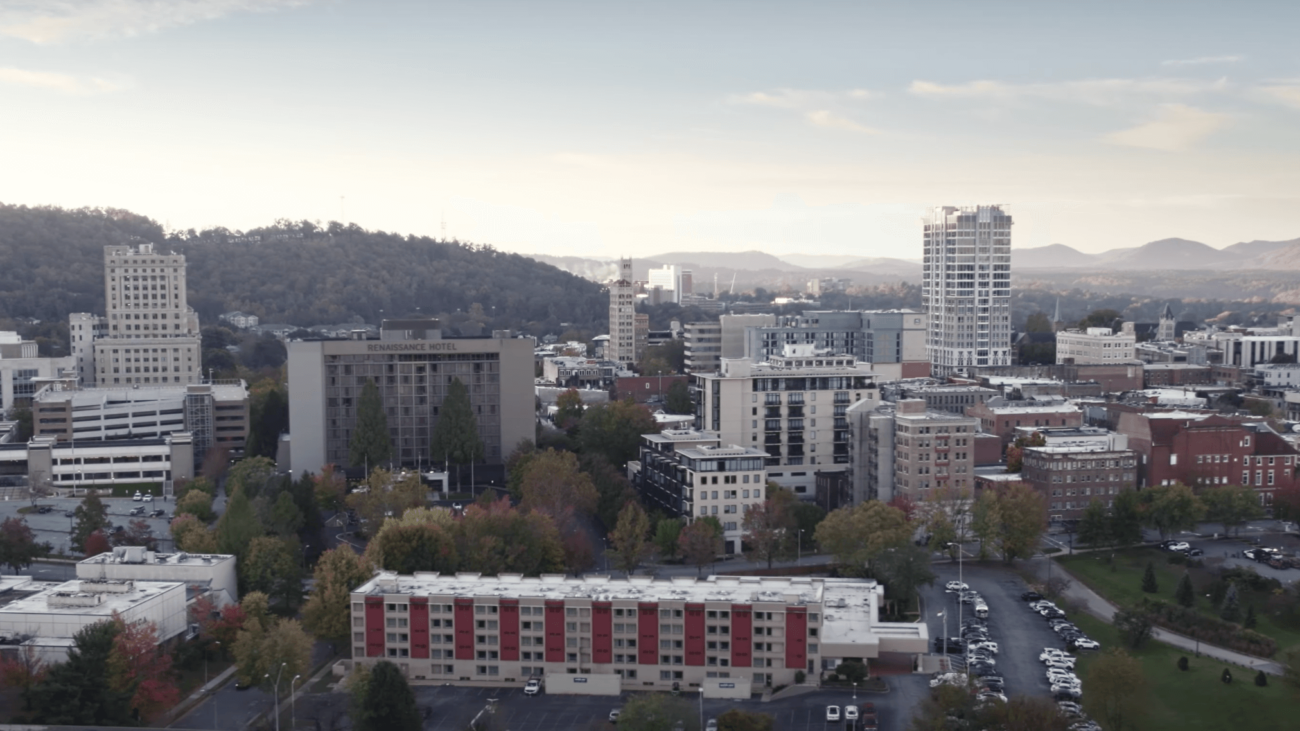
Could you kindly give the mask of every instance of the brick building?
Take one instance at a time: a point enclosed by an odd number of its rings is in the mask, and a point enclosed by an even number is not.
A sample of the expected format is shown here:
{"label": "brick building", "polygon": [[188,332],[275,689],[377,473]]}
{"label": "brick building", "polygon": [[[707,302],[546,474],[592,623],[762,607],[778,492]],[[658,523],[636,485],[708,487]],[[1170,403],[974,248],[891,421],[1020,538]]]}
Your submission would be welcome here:
{"label": "brick building", "polygon": [[1048,446],[1025,449],[1021,480],[1043,495],[1050,521],[1079,520],[1092,500],[1102,500],[1107,507],[1111,506],[1115,496],[1122,491],[1134,488],[1137,466],[1137,454],[1131,450],[1121,450]]}
{"label": "brick building", "polygon": [[500,575],[417,573],[409,576],[383,572],[352,591],[351,614],[354,662],[362,665],[390,659],[414,682],[513,685],[532,677],[588,675],[594,687],[614,679],[624,690],[660,690],[701,686],[707,678],[730,678],[755,686],[793,684],[796,671],[814,674],[847,659],[869,660],[888,652],[925,653],[929,642],[925,623],[882,623],[877,619],[884,588],[872,580],[807,578],[727,577],[656,579],[647,575],[628,578]]}
{"label": "brick building", "polygon": [[1067,403],[1041,404],[1032,402],[991,402],[968,407],[965,415],[979,419],[981,432],[998,435],[1004,448],[1015,438],[1015,428],[1025,426],[1047,426],[1080,427],[1083,423],[1082,412],[1077,406]]}

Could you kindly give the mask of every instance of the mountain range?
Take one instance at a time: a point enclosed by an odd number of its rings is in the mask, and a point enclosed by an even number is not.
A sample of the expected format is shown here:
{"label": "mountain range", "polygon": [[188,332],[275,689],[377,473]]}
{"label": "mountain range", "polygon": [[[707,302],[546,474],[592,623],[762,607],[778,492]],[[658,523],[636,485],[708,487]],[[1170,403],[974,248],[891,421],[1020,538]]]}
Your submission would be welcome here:
{"label": "mountain range", "polygon": [[1140,270],[1147,271],[1174,270],[1268,270],[1300,268],[1300,239],[1285,241],[1256,241],[1237,243],[1219,250],[1200,242],[1178,238],[1169,238],[1148,243],[1138,247],[1112,249],[1096,254],[1087,254],[1062,244],[1013,250],[1013,271],[1032,269]]}

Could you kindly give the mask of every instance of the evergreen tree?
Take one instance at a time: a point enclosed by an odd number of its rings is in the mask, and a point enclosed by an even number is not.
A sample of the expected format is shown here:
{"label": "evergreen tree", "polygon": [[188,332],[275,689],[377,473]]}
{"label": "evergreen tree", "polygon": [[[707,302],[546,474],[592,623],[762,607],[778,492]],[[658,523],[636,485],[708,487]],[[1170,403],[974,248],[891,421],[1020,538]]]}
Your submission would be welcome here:
{"label": "evergreen tree", "polygon": [[1142,583],[1141,587],[1143,592],[1150,593],[1158,593],[1158,585],[1152,562],[1148,562],[1142,579]]}
{"label": "evergreen tree", "polygon": [[1245,617],[1243,623],[1244,628],[1249,629],[1254,629],[1257,623],[1257,619],[1253,605],[1248,605]]}
{"label": "evergreen tree", "polygon": [[225,512],[218,521],[216,527],[217,540],[221,552],[237,556],[238,564],[242,564],[251,541],[265,532],[251,503],[242,490],[236,489],[228,501]]}
{"label": "evergreen tree", "polygon": [[97,495],[92,493],[83,500],[82,504],[75,509],[74,514],[76,521],[72,536],[71,542],[74,549],[84,552],[86,539],[94,532],[105,530],[108,526],[108,520],[106,507]]}
{"label": "evergreen tree", "polygon": [[264,456],[274,459],[277,453],[279,436],[288,431],[288,403],[280,388],[271,388],[252,410],[250,430],[246,452],[248,456]]}
{"label": "evergreen tree", "polygon": [[1175,597],[1178,604],[1183,607],[1188,608],[1192,608],[1195,602],[1195,595],[1191,581],[1188,573],[1184,573],[1177,587]]}
{"label": "evergreen tree", "polygon": [[1101,500],[1095,500],[1090,502],[1078,526],[1077,533],[1078,541],[1086,545],[1097,547],[1108,545],[1111,541],[1111,521]]}
{"label": "evergreen tree", "polygon": [[387,418],[376,384],[372,379],[368,379],[363,387],[358,399],[357,416],[349,447],[349,460],[352,467],[365,466],[374,467],[387,464],[391,458],[392,450]]}
{"label": "evergreen tree", "polygon": [[431,459],[446,459],[451,464],[463,464],[481,461],[484,455],[484,446],[478,431],[477,419],[472,407],[468,390],[459,379],[453,377],[448,387],[448,392],[442,403],[431,437]]}
{"label": "evergreen tree", "polygon": [[54,725],[128,725],[130,721],[130,703],[134,690],[123,691],[112,689],[108,681],[110,660],[119,628],[112,622],[105,621],[86,626],[75,634],[73,647],[69,650],[67,661],[51,668],[46,679],[33,690],[33,705],[36,709],[37,722]]}
{"label": "evergreen tree", "polygon": [[356,731],[418,731],[423,727],[414,695],[407,681],[397,666],[390,662],[381,660],[371,669],[361,691],[353,700],[353,726]]}
{"label": "evergreen tree", "polygon": [[1224,598],[1221,606],[1220,617],[1225,621],[1235,623],[1241,619],[1241,612],[1240,603],[1236,582],[1230,584]]}

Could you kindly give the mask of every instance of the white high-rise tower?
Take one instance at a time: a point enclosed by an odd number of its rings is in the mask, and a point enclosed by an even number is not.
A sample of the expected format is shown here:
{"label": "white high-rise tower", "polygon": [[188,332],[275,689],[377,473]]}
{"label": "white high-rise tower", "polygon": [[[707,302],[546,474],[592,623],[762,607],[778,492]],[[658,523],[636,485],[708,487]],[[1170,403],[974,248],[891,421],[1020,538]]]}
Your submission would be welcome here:
{"label": "white high-rise tower", "polygon": [[935,207],[924,220],[923,305],[927,318],[927,349],[933,374],[942,377],[970,367],[1012,365],[1010,309],[1011,216],[996,204],[968,207]]}
{"label": "white high-rise tower", "polygon": [[620,259],[618,277],[609,284],[609,348],[608,359],[625,364],[636,363],[635,334],[635,290],[633,278],[632,259]]}

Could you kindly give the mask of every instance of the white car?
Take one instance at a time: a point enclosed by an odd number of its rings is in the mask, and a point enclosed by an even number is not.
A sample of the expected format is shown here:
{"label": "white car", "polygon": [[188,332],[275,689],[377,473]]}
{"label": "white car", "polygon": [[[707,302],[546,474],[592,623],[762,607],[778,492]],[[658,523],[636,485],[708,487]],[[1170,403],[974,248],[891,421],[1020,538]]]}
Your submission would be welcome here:
{"label": "white car", "polygon": [[983,702],[987,702],[995,700],[1005,703],[1008,701],[1007,696],[1002,693],[991,691],[982,691],[977,696],[977,700]]}
{"label": "white car", "polygon": [[840,707],[833,705],[826,706],[826,721],[839,721],[841,718]]}
{"label": "white car", "polygon": [[1067,681],[1072,681],[1077,682],[1079,678],[1072,672],[1064,669],[1056,668],[1049,668],[1046,673],[1046,677],[1050,682],[1055,683]]}
{"label": "white car", "polygon": [[526,696],[530,696],[537,695],[541,689],[541,680],[534,678],[528,680],[523,691]]}
{"label": "white car", "polygon": [[950,581],[945,584],[945,591],[950,592],[958,592],[968,590],[969,586],[963,582],[954,580],[955,581]]}
{"label": "white car", "polygon": [[1073,670],[1076,663],[1074,658],[1070,657],[1052,657],[1043,662],[1050,669]]}
{"label": "white car", "polygon": [[965,686],[968,680],[966,675],[962,673],[944,673],[932,677],[930,681],[930,688],[936,688],[944,685]]}
{"label": "white car", "polygon": [[705,731],[718,731],[718,721],[714,718],[710,718],[707,722],[705,727]]}
{"label": "white car", "polygon": [[1190,544],[1182,541],[1177,541],[1168,545],[1167,550],[1174,552],[1186,552],[1190,550]]}
{"label": "white car", "polygon": [[983,649],[995,654],[999,654],[999,647],[997,642],[993,641],[979,641],[968,645],[968,650],[974,650]]}
{"label": "white car", "polygon": [[1074,640],[1073,644],[1076,649],[1087,650],[1096,650],[1100,649],[1100,643],[1089,638],[1084,637]]}
{"label": "white car", "polygon": [[608,722],[616,724],[621,714],[621,709],[615,709],[610,711],[608,718]]}
{"label": "white car", "polygon": [[153,502],[153,494],[144,494],[142,497],[142,501],[147,503],[149,502]]}
{"label": "white car", "polygon": [[133,501],[141,501],[143,497],[142,493],[137,490],[134,494],[132,498]]}
{"label": "white car", "polygon": [[1040,661],[1046,662],[1049,657],[1071,657],[1067,651],[1057,648],[1045,648],[1039,657]]}
{"label": "white car", "polygon": [[846,705],[843,710],[844,721],[855,721],[859,719],[859,708],[855,705]]}

